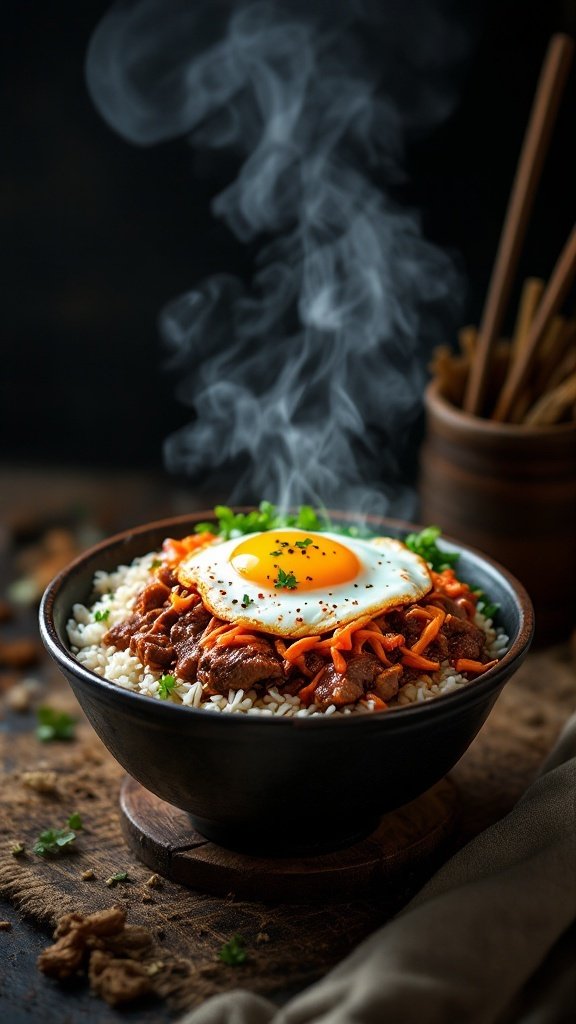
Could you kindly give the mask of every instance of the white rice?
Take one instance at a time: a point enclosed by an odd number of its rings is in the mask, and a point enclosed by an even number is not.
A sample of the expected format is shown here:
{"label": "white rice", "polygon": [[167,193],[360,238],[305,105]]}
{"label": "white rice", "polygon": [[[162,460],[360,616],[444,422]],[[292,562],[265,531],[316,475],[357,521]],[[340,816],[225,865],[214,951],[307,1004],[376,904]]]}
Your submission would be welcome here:
{"label": "white rice", "polygon": [[[83,666],[97,675],[126,689],[159,699],[159,681],[163,673],[145,666],[128,651],[119,651],[113,646],[103,646],[103,637],[110,628],[124,620],[131,614],[138,594],[149,581],[154,564],[161,557],[157,551],[134,560],[130,566],[120,566],[112,572],[97,571],[94,580],[94,601],[89,607],[78,603],[73,606],[73,617],[67,622],[67,631],[72,652]],[[174,703],[218,713],[292,717],[365,714],[374,710],[373,700],[363,700],[339,710],[332,704],[323,712],[315,704],[305,707],[296,696],[281,693],[271,686],[264,695],[253,690],[229,690],[228,695],[203,696],[201,683],[193,683],[177,678],[176,685],[167,699]],[[391,707],[424,702],[467,685],[471,682],[446,661],[436,673],[422,675],[417,682],[410,682],[403,686]],[[474,622],[486,633],[489,658],[500,658],[508,647],[509,639],[502,629],[494,627],[491,619],[483,617],[480,602]],[[100,621],[94,619],[98,613],[106,617]]]}

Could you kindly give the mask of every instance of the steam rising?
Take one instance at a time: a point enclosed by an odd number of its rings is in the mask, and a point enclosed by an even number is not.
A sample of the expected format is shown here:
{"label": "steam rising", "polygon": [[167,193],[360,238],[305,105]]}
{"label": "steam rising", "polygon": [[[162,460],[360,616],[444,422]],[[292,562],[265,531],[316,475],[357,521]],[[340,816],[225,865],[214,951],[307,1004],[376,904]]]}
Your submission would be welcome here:
{"label": "steam rising", "polygon": [[463,32],[430,4],[273,2],[241,4],[223,0],[142,0],[116,4],[101,22],[91,42],[87,68],[90,91],[100,112],[122,136],[144,146],[183,135],[195,146],[232,150],[240,162],[237,178],[214,200],[213,210],[242,241],[261,240],[256,270],[249,290],[229,275],[214,276],[173,301],[161,314],[161,328],[178,382],[177,398],[194,408],[197,418],[165,442],[167,468],[200,480],[220,469],[234,479],[230,501],[270,498],[282,505],[307,503],[410,515],[409,491],[400,484],[411,435],[420,407],[430,348],[451,330],[460,283],[451,259],[424,239],[416,213],[393,203],[388,190],[401,180],[405,144],[446,117],[452,106],[455,74],[467,52]]}

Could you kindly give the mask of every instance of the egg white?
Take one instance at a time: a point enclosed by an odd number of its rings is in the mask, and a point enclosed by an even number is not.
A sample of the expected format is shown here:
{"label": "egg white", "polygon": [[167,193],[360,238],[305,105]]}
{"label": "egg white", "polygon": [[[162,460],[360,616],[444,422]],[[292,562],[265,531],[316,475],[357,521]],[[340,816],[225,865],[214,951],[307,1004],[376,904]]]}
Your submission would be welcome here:
{"label": "egg white", "polygon": [[385,536],[362,541],[330,533],[322,533],[319,537],[332,539],[352,550],[359,560],[360,570],[353,580],[316,590],[278,589],[257,584],[239,574],[228,561],[239,543],[238,538],[214,544],[195,552],[181,562],[178,568],[178,577],[181,585],[198,589],[206,606],[217,617],[227,622],[249,626],[264,632],[296,639],[311,635],[323,634],[366,614],[373,617],[391,607],[411,603],[423,597],[433,587],[427,563],[398,540]]}

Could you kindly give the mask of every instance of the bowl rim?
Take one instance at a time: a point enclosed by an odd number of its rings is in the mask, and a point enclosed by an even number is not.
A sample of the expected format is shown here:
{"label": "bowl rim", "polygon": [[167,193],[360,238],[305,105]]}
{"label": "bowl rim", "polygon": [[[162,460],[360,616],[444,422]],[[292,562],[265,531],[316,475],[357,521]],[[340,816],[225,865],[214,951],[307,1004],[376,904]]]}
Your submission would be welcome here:
{"label": "bowl rim", "polygon": [[[534,635],[534,612],[531,600],[522,583],[505,567],[479,550],[442,533],[441,540],[450,549],[463,552],[481,560],[493,573],[502,577],[513,595],[520,614],[518,633],[498,664],[468,685],[425,701],[360,715],[319,715],[286,718],[270,715],[208,714],[205,710],[165,701],[119,686],[84,667],[60,639],[54,620],[54,610],[69,578],[97,559],[100,554],[115,547],[129,544],[138,537],[154,532],[169,531],[182,526],[214,519],[214,510],[199,510],[165,518],[126,529],[102,540],[86,549],[59,572],[45,589],[39,609],[40,634],[47,651],[65,674],[69,672],[84,684],[95,686],[115,702],[126,703],[146,714],[151,711],[157,717],[184,724],[184,713],[204,723],[217,721],[231,723],[224,728],[256,727],[263,722],[265,728],[308,730],[318,728],[366,728],[370,722],[380,728],[386,723],[415,720],[417,716],[449,714],[457,703],[473,703],[483,700],[487,692],[498,689],[521,663],[528,652]],[[372,514],[362,514],[361,521],[367,525],[389,526],[405,533],[420,531],[423,526],[400,519]],[[352,523],[360,520],[359,514],[346,511],[326,510],[331,519]],[[234,506],[234,512],[252,511],[256,506]]]}

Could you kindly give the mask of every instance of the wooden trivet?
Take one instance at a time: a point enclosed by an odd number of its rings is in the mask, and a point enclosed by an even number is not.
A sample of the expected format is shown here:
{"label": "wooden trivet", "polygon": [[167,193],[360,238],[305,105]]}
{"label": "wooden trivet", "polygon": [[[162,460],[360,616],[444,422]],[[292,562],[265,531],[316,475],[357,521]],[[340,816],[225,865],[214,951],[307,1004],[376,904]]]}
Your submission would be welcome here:
{"label": "wooden trivet", "polygon": [[298,902],[320,899],[349,900],[389,887],[402,875],[438,854],[452,831],[456,818],[458,791],[451,779],[444,779],[416,800],[383,817],[378,827],[367,837],[344,849],[320,855],[284,858],[249,855],[228,850],[208,840],[195,830],[187,813],[161,800],[127,776],[122,785],[120,799],[122,829],[127,842],[138,858],[159,874],[197,890],[213,894],[265,901]]}

